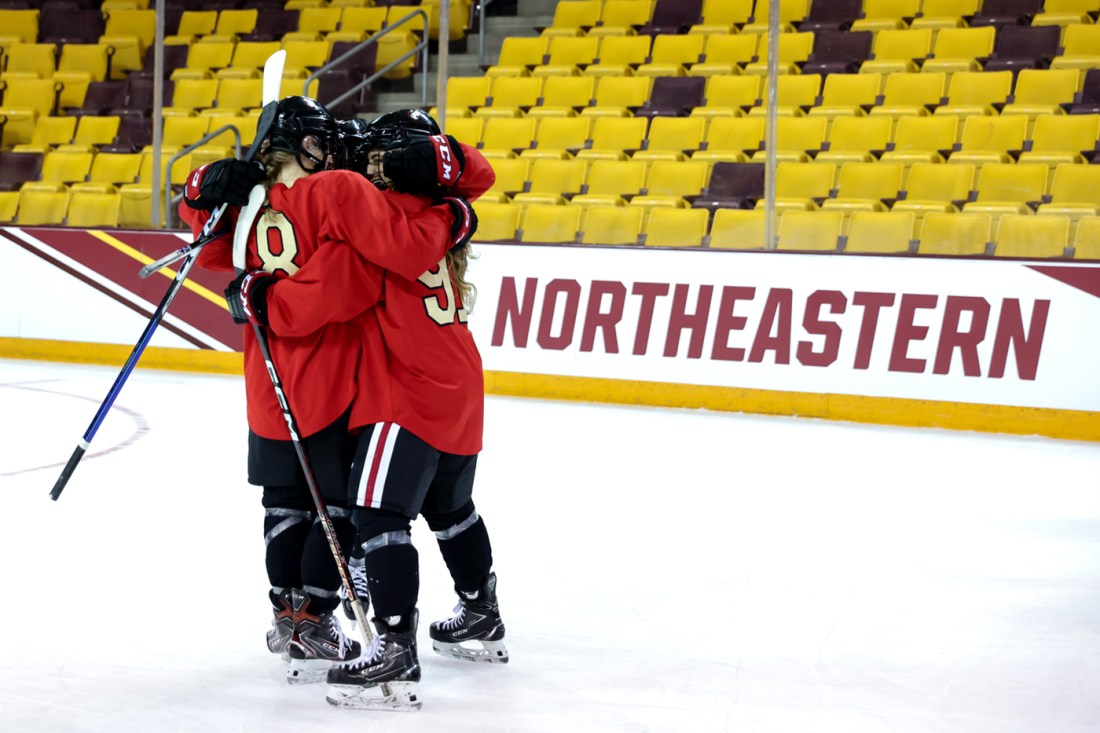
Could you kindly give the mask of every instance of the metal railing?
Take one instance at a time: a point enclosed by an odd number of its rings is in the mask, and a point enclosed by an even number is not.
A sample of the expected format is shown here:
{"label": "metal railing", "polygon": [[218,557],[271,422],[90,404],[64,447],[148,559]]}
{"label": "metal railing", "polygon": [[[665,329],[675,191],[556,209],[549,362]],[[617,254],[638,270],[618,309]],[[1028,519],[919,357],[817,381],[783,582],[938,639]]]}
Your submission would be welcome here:
{"label": "metal railing", "polygon": [[479,3],[478,44],[478,62],[481,67],[485,67],[485,45],[484,41],[486,18],[486,8],[495,0],[482,0]]}

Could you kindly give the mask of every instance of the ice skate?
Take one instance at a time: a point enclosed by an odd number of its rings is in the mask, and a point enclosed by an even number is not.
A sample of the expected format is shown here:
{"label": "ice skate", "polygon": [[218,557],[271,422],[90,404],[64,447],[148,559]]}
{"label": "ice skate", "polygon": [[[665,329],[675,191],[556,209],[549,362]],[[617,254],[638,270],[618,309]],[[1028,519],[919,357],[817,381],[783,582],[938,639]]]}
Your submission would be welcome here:
{"label": "ice skate", "polygon": [[459,592],[460,602],[455,608],[455,615],[448,620],[432,623],[429,632],[433,642],[433,651],[443,656],[474,662],[507,663],[509,659],[508,652],[503,641],[505,629],[500,617],[496,594],[496,576],[491,572],[482,587],[471,597],[468,593]]}
{"label": "ice skate", "polygon": [[279,654],[285,662],[289,660],[288,648],[294,631],[294,614],[290,589],[285,589],[277,593],[273,590],[269,593],[273,606],[272,628],[267,631],[267,644],[270,651],[274,654]]}
{"label": "ice skate", "polygon": [[[353,558],[349,559],[348,565],[349,575],[355,590],[356,595],[363,605],[363,611],[365,615],[369,607],[369,594],[367,582],[367,577],[364,558]],[[352,606],[347,594],[347,590],[341,585],[339,592],[342,602],[342,607],[345,615],[351,622],[352,630],[356,630],[358,626]]]}
{"label": "ice skate", "polygon": [[294,617],[294,632],[288,646],[289,666],[287,681],[291,684],[308,684],[322,681],[329,670],[339,665],[359,659],[362,649],[361,644],[346,637],[337,618],[330,612],[314,615],[308,611],[309,595],[296,589],[293,593]]}
{"label": "ice skate", "polygon": [[409,616],[394,623],[381,619],[373,619],[378,633],[370,649],[358,662],[333,669],[327,675],[329,687],[326,699],[333,706],[357,709],[400,711],[411,711],[421,708],[418,689],[421,673],[416,647],[417,614],[414,610]]}

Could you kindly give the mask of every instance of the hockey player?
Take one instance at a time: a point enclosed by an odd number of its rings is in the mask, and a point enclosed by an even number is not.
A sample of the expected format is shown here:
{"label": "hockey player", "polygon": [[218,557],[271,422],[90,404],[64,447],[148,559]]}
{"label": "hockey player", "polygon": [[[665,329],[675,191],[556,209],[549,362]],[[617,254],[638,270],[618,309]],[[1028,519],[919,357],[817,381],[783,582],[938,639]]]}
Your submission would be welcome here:
{"label": "hockey player", "polygon": [[[450,245],[466,241],[472,216],[465,202],[450,196],[411,219],[387,197],[354,173],[328,170],[341,151],[335,119],[313,99],[293,97],[280,101],[274,125],[259,149],[261,165],[226,159],[203,167],[189,175],[181,215],[198,232],[216,206],[228,202],[227,220],[234,224],[255,183],[263,182],[267,194],[258,220],[239,223],[247,234],[244,270],[230,285],[226,298],[237,323],[254,322],[266,327],[271,351],[339,540],[346,545],[355,537],[347,502],[349,471],[356,443],[348,428],[351,404],[355,396],[363,329],[355,320],[378,299],[382,284],[380,273],[363,278],[360,255],[411,278],[439,260]],[[274,616],[268,636],[268,648],[289,661],[288,682],[319,681],[330,667],[359,657],[360,644],[345,637],[334,614],[340,580],[252,329],[246,329],[244,352],[249,441],[248,482],[264,487],[266,561]],[[198,263],[212,269],[233,269],[232,239],[227,235],[204,247]]]}
{"label": "hockey player", "polygon": [[[380,331],[386,352],[363,354],[359,394],[350,417],[352,426],[363,425],[352,473],[353,521],[357,530],[378,634],[371,649],[357,662],[329,671],[329,703],[346,707],[383,709],[419,708],[415,688],[421,676],[417,651],[418,553],[411,539],[411,521],[422,514],[436,537],[460,600],[452,618],[432,624],[429,631],[436,653],[469,661],[508,662],[503,625],[498,609],[489,535],[471,497],[482,436],[484,389],[481,359],[466,322],[474,291],[466,280],[467,249],[455,248],[430,269],[412,278],[391,271],[385,274],[381,303],[367,314],[363,328]],[[496,176],[480,153],[440,134],[435,122],[421,111],[406,110],[382,116],[346,141],[349,163],[402,204],[413,215],[439,197],[458,192],[472,200],[490,188]],[[418,197],[401,196],[392,192],[417,193]],[[457,160],[453,172],[446,164]]]}

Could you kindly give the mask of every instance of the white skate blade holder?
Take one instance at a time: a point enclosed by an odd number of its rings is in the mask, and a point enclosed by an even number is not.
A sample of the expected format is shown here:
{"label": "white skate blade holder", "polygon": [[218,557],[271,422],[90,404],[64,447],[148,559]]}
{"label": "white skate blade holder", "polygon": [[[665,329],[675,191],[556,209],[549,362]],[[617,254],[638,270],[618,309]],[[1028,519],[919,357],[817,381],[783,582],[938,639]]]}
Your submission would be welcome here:
{"label": "white skate blade holder", "polygon": [[485,663],[499,663],[506,664],[509,660],[508,652],[502,641],[486,641],[474,640],[458,643],[450,643],[433,640],[433,651],[441,656],[465,661]]}
{"label": "white skate blade holder", "polygon": [[419,710],[422,705],[418,692],[418,682],[397,682],[391,681],[386,684],[390,691],[389,695],[382,694],[381,686],[364,687],[356,685],[330,685],[325,701],[336,707],[352,709],[383,711],[407,712]]}
{"label": "white skate blade holder", "polygon": [[329,670],[335,666],[330,660],[314,659],[304,660],[289,658],[286,680],[291,685],[312,684],[324,681]]}

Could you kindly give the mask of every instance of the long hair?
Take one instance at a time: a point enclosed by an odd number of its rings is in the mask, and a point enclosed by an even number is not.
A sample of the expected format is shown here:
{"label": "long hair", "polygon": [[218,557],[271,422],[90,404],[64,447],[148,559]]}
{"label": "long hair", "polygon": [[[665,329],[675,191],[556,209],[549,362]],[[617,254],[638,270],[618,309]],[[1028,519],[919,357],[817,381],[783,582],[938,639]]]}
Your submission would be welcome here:
{"label": "long hair", "polygon": [[[262,162],[266,176],[262,184],[267,193],[278,182],[280,174],[284,165],[296,158],[293,153],[280,150],[268,150],[263,155]],[[263,217],[273,217],[275,212],[270,208],[270,199],[265,195],[263,206],[264,211]]]}
{"label": "long hair", "polygon": [[449,251],[446,257],[447,263],[453,276],[454,282],[459,292],[458,294],[467,313],[472,312],[477,293],[476,287],[470,282],[466,280],[466,273],[469,259],[477,257],[469,252],[469,245]]}

